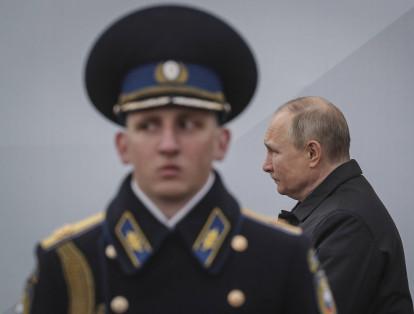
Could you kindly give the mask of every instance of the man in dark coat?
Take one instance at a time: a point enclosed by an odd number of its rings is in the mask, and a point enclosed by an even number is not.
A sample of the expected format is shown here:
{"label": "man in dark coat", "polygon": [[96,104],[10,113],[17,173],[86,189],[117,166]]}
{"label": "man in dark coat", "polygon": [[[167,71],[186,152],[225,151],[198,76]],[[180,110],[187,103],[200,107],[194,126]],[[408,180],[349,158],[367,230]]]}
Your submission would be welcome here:
{"label": "man in dark coat", "polygon": [[350,137],[346,121],[339,109],[325,99],[318,97],[303,97],[291,101],[279,108],[274,115],[265,136],[264,142],[267,149],[263,170],[269,173],[277,185],[278,192],[299,201],[291,212],[283,211],[278,218],[301,228],[312,241],[323,268],[326,272],[340,314],[358,314],[413,313],[413,309],[408,284],[402,243],[396,227],[391,217],[371,186],[362,175],[362,171],[355,160],[351,160],[349,155]]}
{"label": "man in dark coat", "polygon": [[257,73],[253,57],[247,45],[235,31],[222,21],[204,12],[180,6],[160,6],[136,12],[116,22],[99,38],[91,52],[86,69],[86,87],[93,104],[109,119],[126,127],[116,135],[116,146],[122,162],[132,165],[132,173],[125,178],[116,196],[105,211],[78,223],[61,228],[39,244],[37,251],[38,266],[28,283],[24,300],[24,312],[37,314],[58,313],[80,314],[107,313],[335,313],[335,306],[325,277],[307,239],[295,230],[285,230],[249,216],[225,187],[219,175],[213,168],[213,161],[224,159],[230,139],[230,132],[222,125],[242,111],[249,102],[255,89]]}

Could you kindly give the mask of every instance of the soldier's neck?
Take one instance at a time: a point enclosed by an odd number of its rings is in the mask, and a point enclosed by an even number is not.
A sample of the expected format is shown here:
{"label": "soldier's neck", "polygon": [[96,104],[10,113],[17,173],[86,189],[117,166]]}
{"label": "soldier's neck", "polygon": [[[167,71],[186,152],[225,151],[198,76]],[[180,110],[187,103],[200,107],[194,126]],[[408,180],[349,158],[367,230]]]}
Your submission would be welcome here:
{"label": "soldier's neck", "polygon": [[176,215],[184,206],[188,201],[189,200],[178,201],[172,202],[160,200],[153,200],[154,203],[160,211],[164,214],[167,219],[169,219]]}

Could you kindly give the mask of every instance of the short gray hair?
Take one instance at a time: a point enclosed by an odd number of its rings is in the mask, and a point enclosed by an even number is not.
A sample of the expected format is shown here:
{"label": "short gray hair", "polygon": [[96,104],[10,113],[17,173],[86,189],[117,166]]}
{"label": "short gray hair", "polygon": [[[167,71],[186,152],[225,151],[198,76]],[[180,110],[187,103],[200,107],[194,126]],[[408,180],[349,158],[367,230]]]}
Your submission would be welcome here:
{"label": "short gray hair", "polygon": [[275,114],[286,110],[293,114],[289,131],[289,135],[293,141],[293,144],[299,149],[303,149],[306,143],[310,140],[315,140],[320,143],[328,158],[332,162],[337,162],[349,160],[350,136],[348,126],[345,118],[342,112],[333,104],[327,100],[321,97],[311,96],[294,99],[279,107]]}

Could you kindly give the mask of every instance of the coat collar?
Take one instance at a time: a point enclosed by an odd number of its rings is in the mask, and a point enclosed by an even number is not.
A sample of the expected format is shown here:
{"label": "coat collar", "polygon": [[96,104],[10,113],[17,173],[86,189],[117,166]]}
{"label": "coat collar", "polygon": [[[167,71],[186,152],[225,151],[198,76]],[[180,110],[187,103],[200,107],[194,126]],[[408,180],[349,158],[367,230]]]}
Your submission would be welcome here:
{"label": "coat collar", "polygon": [[303,202],[298,202],[291,212],[283,211],[278,217],[284,219],[290,223],[296,225],[300,224],[331,194],[341,185],[345,182],[353,178],[361,175],[362,171],[357,162],[353,159],[339,166],[333,171],[328,176]]}
{"label": "coat collar", "polygon": [[144,268],[154,254],[160,249],[163,242],[171,233],[176,233],[202,268],[209,272],[215,273],[220,270],[230,250],[230,241],[233,235],[238,231],[241,217],[239,206],[236,200],[226,190],[217,172],[214,184],[208,192],[182,220],[171,230],[166,227],[155,218],[133,192],[130,184],[131,174],[124,180],[117,195],[108,207],[104,228],[107,242],[115,247],[118,262],[125,273],[132,274],[137,272]]}

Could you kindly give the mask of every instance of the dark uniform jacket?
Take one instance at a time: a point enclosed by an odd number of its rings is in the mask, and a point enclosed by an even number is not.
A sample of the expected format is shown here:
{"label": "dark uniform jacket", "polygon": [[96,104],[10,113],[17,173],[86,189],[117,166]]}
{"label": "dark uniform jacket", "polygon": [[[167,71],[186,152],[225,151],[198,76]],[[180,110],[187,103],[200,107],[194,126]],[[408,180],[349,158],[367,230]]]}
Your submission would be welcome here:
{"label": "dark uniform jacket", "polygon": [[336,168],[302,203],[298,203],[292,212],[283,212],[279,217],[303,228],[304,233],[310,237],[327,276],[340,314],[376,314],[395,313],[407,314],[414,313],[408,285],[404,255],[402,244],[398,231],[391,217],[371,186],[363,176],[360,168],[354,159]]}
{"label": "dark uniform jacket", "polygon": [[213,186],[203,199],[171,230],[155,219],[133,192],[130,186],[131,176],[127,177],[106,212],[82,222],[62,229],[40,244],[37,251],[38,269],[29,281],[25,302],[25,312],[43,314],[54,313],[87,314],[92,313],[268,313],[335,313],[335,307],[325,279],[305,237],[257,221],[242,214],[237,202],[226,190],[217,174]]}

